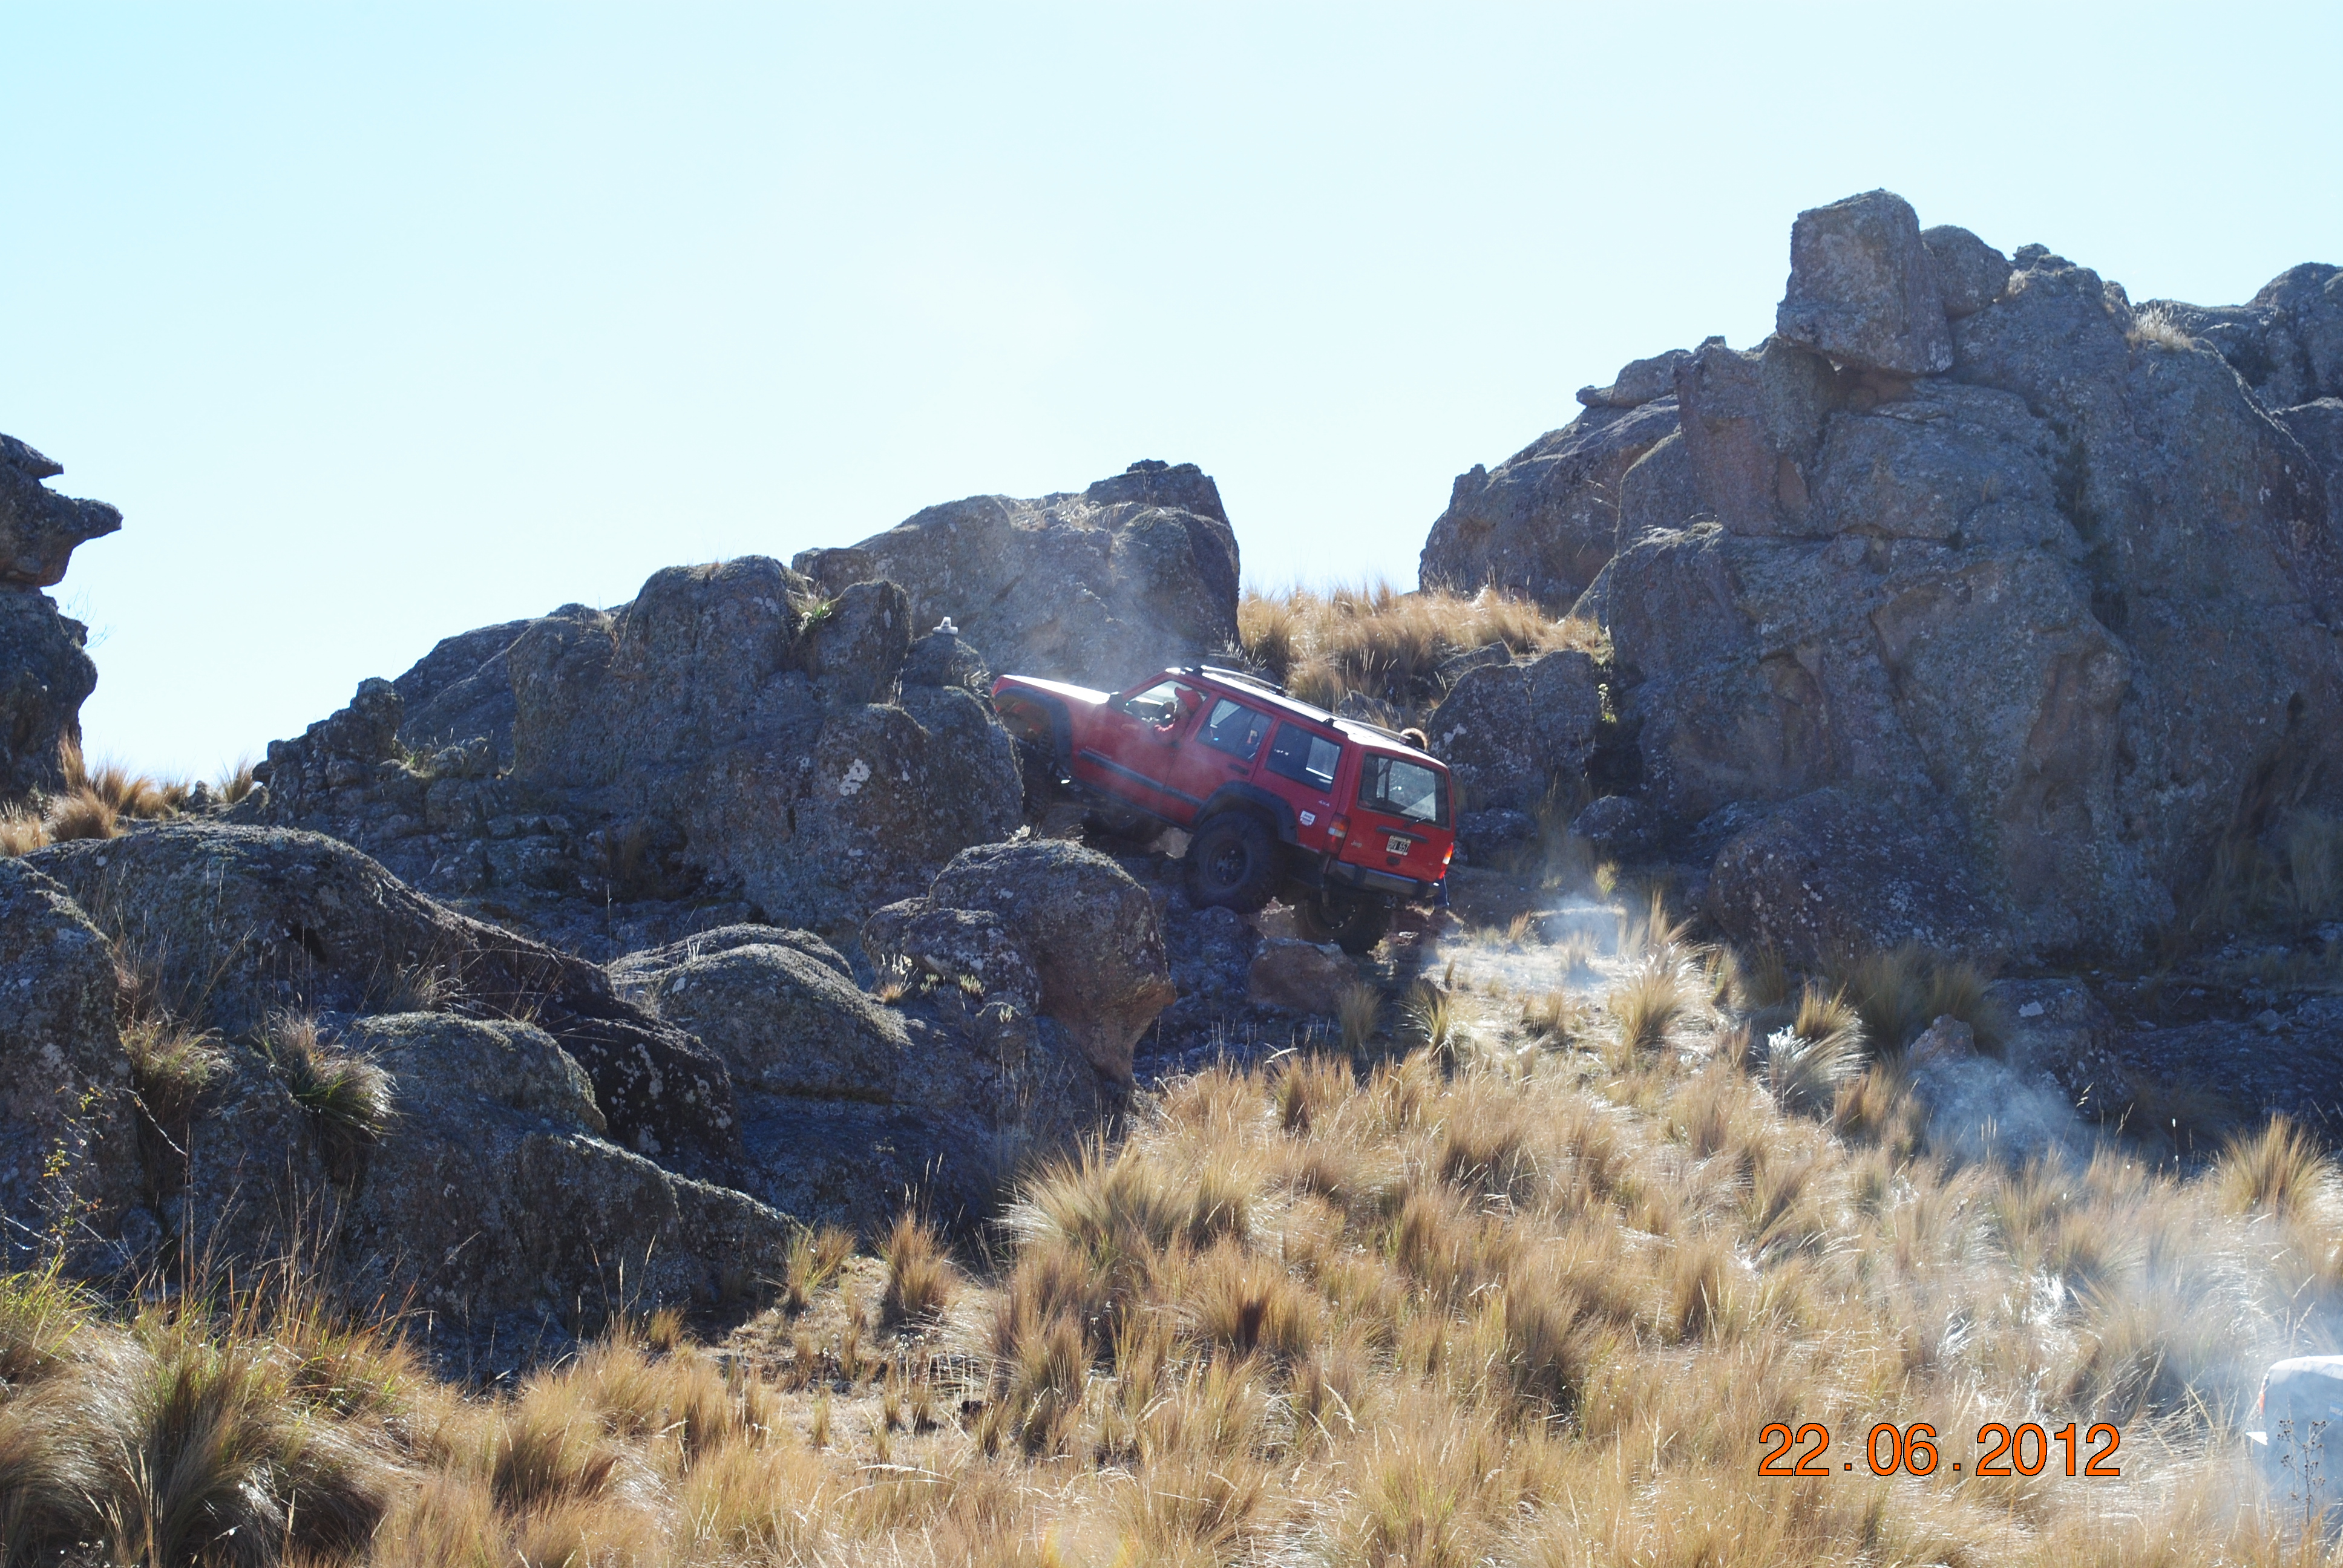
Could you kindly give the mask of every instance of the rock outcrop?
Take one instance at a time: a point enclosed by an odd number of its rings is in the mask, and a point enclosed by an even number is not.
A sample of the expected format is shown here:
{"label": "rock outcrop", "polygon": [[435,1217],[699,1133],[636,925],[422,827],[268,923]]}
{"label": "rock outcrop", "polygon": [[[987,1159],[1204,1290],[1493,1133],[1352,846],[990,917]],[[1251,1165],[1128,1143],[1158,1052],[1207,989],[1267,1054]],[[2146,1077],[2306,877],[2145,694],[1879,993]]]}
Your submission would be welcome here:
{"label": "rock outcrop", "polygon": [[1935,266],[1914,211],[1901,197],[1881,189],[1799,214],[1791,233],[1791,277],[1776,316],[1776,336],[1851,368],[1908,376],[1943,373],[1953,367],[1953,347]]}
{"label": "rock outcrop", "polygon": [[1731,837],[1717,856],[1706,891],[1708,914],[1744,950],[1773,950],[1793,965],[1811,972],[1873,950],[1911,944],[1944,952],[1990,953],[1999,939],[1997,911],[1975,885],[1959,846],[1926,822],[1915,822],[1885,802],[1844,789],[1825,789],[1799,797]]}
{"label": "rock outcrop", "polygon": [[390,1074],[399,1120],[367,1151],[340,1226],[339,1247],[352,1280],[418,1283],[418,1306],[458,1322],[486,1322],[509,1314],[558,1320],[582,1302],[597,1312],[623,1303],[629,1295],[702,1308],[742,1300],[779,1264],[794,1227],[785,1214],[729,1187],[683,1178],[607,1141],[590,1081],[553,1037],[534,1026],[423,1013],[360,1019],[339,1041]]}
{"label": "rock outcrop", "polygon": [[2343,397],[2343,266],[2306,263],[2279,275],[2242,307],[2206,307],[2171,300],[2145,301],[2140,313],[2205,342],[2234,367],[2264,407],[2274,410],[2326,398]]}
{"label": "rock outcrop", "polygon": [[[611,613],[573,606],[535,621],[450,638],[398,681],[367,681],[347,709],[269,750],[264,819],[317,829],[360,845],[436,896],[464,900],[578,949],[614,953],[670,938],[678,922],[751,915],[785,925],[850,930],[871,907],[916,892],[960,848],[1006,837],[1020,820],[1022,795],[1013,747],[971,685],[973,653],[927,639],[910,670],[912,621],[900,588],[863,581],[827,598],[806,578],[765,558],[655,573],[634,601]],[[410,721],[402,686],[423,699],[423,712]],[[447,743],[416,759],[420,739]]]}
{"label": "rock outcrop", "polygon": [[990,668],[1117,689],[1164,666],[1219,653],[1235,644],[1240,566],[1237,544],[1214,482],[1193,465],[1145,461],[1083,490],[1025,500],[989,495],[928,508],[896,527],[851,547],[804,551],[791,564],[833,595],[853,583],[884,578],[905,590],[915,625],[927,629],[949,618]]}
{"label": "rock outcrop", "polygon": [[46,588],[62,582],[73,550],[82,543],[119,530],[122,519],[118,509],[103,502],[65,497],[47,489],[45,481],[64,472],[62,467],[18,439],[0,434],[0,585]]}
{"label": "rock outcrop", "polygon": [[38,590],[61,582],[75,546],[120,528],[120,513],[105,503],[65,497],[49,490],[44,481],[64,471],[59,465],[17,439],[0,434],[0,806],[61,785],[60,745],[79,739],[79,708],[96,688],[96,671],[86,652],[86,628],[59,612],[54,601]]}
{"label": "rock outcrop", "polygon": [[[2145,322],[2115,284],[2034,246],[2009,262],[1966,230],[1921,229],[1901,200],[1874,193],[1800,217],[1778,334],[1750,352],[1711,340],[1674,367],[1682,436],[1648,452],[1622,485],[1642,510],[1578,608],[1611,634],[1620,732],[1636,738],[1644,799],[1677,840],[1728,805],[1772,809],[1799,800],[1861,799],[1935,834],[1998,937],[1968,920],[1919,922],[2031,951],[2125,949],[2166,922],[2223,835],[2257,832],[2343,785],[2343,578],[2320,457],[2328,421],[2292,406],[2327,389],[2320,332],[2333,269],[2296,268],[2240,313],[2211,313],[2203,328],[2230,333],[2232,362],[2173,328],[2178,308]],[[1711,883],[1712,908],[1738,884],[1739,869]]]}

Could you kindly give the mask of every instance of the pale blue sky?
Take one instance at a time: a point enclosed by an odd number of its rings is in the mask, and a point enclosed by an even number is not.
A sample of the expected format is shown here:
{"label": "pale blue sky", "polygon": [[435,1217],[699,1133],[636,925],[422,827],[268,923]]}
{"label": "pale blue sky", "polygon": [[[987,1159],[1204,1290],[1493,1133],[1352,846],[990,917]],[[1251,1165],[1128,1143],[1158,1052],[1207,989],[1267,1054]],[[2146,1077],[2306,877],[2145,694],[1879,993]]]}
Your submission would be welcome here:
{"label": "pale blue sky", "polygon": [[1384,574],[1406,581],[1456,471],[1499,459],[1575,412],[1572,391],[1634,357],[1720,333],[1746,345],[1769,328],[1795,210],[1882,184],[2006,249],[2037,239],[2148,296],[2233,303],[2298,260],[2343,261],[2343,7],[1851,6],[831,8],[693,5],[1,5],[0,425],[66,465],[59,487],[120,505],[125,532],[83,548],[59,597],[92,625],[102,684],[85,714],[92,748],[156,768],[205,769],[325,716],[367,674],[396,674],[445,633],[577,600],[618,602],[659,565],[854,541],[935,500],[1074,488],[1144,457],[1196,461],[1218,477],[1256,581]]}

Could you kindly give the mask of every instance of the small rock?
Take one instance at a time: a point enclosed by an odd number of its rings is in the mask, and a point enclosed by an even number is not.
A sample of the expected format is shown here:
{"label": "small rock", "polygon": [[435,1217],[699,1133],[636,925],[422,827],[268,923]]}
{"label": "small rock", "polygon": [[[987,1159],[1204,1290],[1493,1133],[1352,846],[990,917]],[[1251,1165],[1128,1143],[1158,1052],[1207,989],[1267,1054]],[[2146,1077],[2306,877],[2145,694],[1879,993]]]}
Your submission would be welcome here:
{"label": "small rock", "polygon": [[2285,1019],[2274,1009],[2266,1009],[2255,1016],[2253,1021],[2266,1030],[2275,1032],[2285,1027]]}
{"label": "small rock", "polygon": [[1337,946],[1282,939],[1265,940],[1254,958],[1248,977],[1248,995],[1254,1003],[1285,1011],[1331,1016],[1337,1010],[1343,990],[1357,980],[1357,970]]}
{"label": "small rock", "polygon": [[1967,1023],[1949,1015],[1939,1015],[1906,1050],[1906,1061],[1910,1066],[1918,1067],[1936,1062],[1966,1059],[1976,1054],[1973,1030]]}

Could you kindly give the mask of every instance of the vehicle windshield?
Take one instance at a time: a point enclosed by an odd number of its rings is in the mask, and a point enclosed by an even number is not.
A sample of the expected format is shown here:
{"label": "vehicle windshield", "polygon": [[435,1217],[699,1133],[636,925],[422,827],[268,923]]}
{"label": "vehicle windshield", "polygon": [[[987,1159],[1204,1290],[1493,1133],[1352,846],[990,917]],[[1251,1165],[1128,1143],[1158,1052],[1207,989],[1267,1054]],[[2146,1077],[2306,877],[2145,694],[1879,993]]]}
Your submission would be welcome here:
{"label": "vehicle windshield", "polygon": [[1371,753],[1363,759],[1359,802],[1360,806],[1413,821],[1444,827],[1449,825],[1446,780],[1437,770],[1400,758]]}

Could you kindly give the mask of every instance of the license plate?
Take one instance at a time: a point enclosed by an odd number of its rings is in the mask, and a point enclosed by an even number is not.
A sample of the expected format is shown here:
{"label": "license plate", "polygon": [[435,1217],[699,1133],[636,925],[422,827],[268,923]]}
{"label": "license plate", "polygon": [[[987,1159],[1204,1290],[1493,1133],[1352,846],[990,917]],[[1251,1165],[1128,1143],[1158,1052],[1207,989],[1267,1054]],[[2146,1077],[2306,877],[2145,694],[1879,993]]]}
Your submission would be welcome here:
{"label": "license plate", "polygon": [[1413,839],[1404,835],[1390,835],[1387,841],[1388,852],[1395,856],[1403,856],[1412,847]]}

